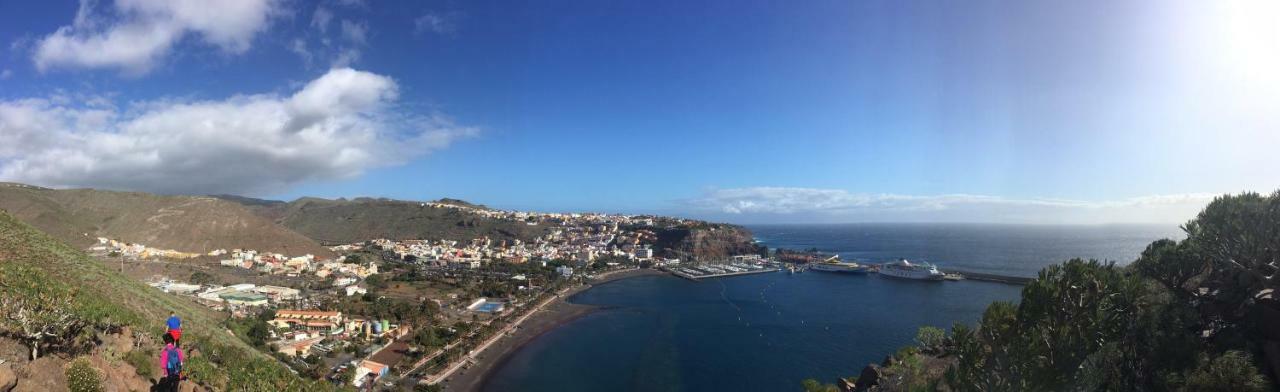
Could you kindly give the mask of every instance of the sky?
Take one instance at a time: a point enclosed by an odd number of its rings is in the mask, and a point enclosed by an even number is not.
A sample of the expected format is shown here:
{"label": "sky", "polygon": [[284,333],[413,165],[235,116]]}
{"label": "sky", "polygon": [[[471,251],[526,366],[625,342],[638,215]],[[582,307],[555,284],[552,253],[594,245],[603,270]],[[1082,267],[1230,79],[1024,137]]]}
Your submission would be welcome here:
{"label": "sky", "polygon": [[419,200],[453,197],[504,209],[666,214],[740,223],[868,222],[1179,223],[1191,218],[1215,195],[1248,191],[1271,193],[1280,183],[1280,3],[1272,1],[804,1],[565,1],[185,0],[0,2],[0,180],[62,188],[82,187],[178,194],[235,194],[278,199],[369,196]]}

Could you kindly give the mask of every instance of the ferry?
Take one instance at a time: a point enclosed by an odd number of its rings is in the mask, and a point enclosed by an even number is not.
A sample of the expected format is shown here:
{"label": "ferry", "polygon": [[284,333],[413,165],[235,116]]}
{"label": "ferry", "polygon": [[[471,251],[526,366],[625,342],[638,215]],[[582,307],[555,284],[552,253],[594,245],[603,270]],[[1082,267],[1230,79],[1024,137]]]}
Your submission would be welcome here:
{"label": "ferry", "polygon": [[945,274],[938,270],[934,265],[927,263],[914,264],[903,258],[898,261],[884,264],[879,269],[879,273],[883,276],[906,279],[923,280],[939,281],[944,279]]}
{"label": "ferry", "polygon": [[816,271],[841,273],[864,274],[869,271],[869,267],[855,262],[840,262],[837,255],[819,263],[812,264],[810,268]]}

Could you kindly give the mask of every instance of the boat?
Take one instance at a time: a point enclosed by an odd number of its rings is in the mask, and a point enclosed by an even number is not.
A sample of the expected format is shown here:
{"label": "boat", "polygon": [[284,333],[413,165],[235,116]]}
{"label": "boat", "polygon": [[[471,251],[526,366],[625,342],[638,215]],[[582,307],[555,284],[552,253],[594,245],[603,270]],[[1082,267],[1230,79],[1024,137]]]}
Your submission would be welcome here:
{"label": "boat", "polygon": [[834,256],[823,261],[823,262],[813,264],[809,267],[815,271],[841,273],[862,274],[869,272],[869,267],[855,262],[842,262],[838,260],[838,256]]}
{"label": "boat", "polygon": [[936,266],[928,263],[921,263],[913,264],[905,259],[901,259],[895,262],[883,264],[879,269],[879,273],[883,276],[906,279],[923,280],[939,281],[944,279],[945,274],[938,270]]}

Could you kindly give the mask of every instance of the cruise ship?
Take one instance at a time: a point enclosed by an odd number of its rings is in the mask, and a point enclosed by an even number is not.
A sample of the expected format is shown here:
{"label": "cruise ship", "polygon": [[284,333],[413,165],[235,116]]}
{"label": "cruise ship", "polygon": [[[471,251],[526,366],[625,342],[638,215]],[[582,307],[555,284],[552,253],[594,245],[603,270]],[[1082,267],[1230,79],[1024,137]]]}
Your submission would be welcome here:
{"label": "cruise ship", "polygon": [[864,274],[868,272],[869,267],[855,262],[840,262],[837,255],[821,262],[812,264],[809,268],[816,271],[841,273]]}
{"label": "cruise ship", "polygon": [[884,264],[880,267],[879,272],[882,276],[907,279],[924,280],[935,280],[939,281],[944,279],[945,274],[940,271],[933,265],[926,263],[913,264],[905,259],[901,259],[898,261]]}

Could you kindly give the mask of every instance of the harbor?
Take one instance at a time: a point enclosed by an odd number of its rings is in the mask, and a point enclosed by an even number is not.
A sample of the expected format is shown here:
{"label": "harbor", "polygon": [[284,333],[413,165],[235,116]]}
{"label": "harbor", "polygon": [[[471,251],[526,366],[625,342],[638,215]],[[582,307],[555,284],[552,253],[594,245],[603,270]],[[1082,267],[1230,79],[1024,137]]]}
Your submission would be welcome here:
{"label": "harbor", "polygon": [[736,262],[738,263],[720,264],[705,264],[693,266],[669,267],[665,267],[662,269],[676,276],[694,281],[698,281],[703,279],[727,277],[774,272],[780,271],[782,269],[766,263],[758,263]]}
{"label": "harbor", "polygon": [[[681,278],[696,281],[704,279],[719,278],[789,270],[794,273],[808,271],[810,267],[803,265],[783,267],[768,264],[754,265],[738,263],[740,264],[706,264],[694,266],[670,267],[663,267],[662,270]],[[1035,278],[950,269],[943,269],[945,276],[944,281],[971,280],[1017,285],[1026,285]],[[870,268],[868,273],[878,273],[880,268]]]}

